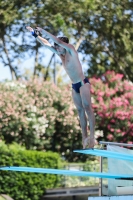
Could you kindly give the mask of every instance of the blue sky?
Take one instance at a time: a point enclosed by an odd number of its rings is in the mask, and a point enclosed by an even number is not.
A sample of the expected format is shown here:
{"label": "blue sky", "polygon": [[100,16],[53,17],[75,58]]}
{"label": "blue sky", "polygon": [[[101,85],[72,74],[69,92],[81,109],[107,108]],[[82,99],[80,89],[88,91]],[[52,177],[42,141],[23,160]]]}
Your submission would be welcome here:
{"label": "blue sky", "polygon": [[[2,63],[0,63],[0,73],[1,71],[0,76],[0,81],[4,81],[6,79],[11,80],[11,76],[10,71],[8,66],[4,67]],[[23,73],[24,69],[32,69],[32,67],[34,64],[34,59],[33,57],[27,60],[24,60],[19,66],[20,71]],[[46,62],[48,63],[50,58],[52,54],[48,49],[46,56],[45,54],[45,64]],[[87,65],[85,64],[83,64],[83,71],[86,71],[87,67]],[[82,59],[82,54],[79,54],[79,57],[81,61]],[[63,71],[63,75],[65,73],[64,69]],[[58,59],[57,57],[59,56],[56,56],[56,59]]]}
{"label": "blue sky", "polygon": [[[21,63],[19,63],[19,70],[22,75],[24,73],[24,69],[31,69],[32,71],[32,66],[34,66],[34,57],[29,58],[31,59],[25,60],[21,60]],[[11,80],[11,76],[10,71],[8,66],[4,67],[2,63],[0,61],[0,81],[4,81],[6,79]],[[52,55],[52,52],[44,47],[42,45],[41,51],[45,52],[45,56],[42,60],[42,62],[43,62],[47,65]],[[21,35],[17,36],[19,37],[14,37],[13,39],[18,42],[19,45],[21,42]],[[89,66],[85,63],[83,64],[82,62],[82,66],[84,73],[88,67]],[[83,54],[79,53],[79,59],[82,60],[82,55]],[[32,35],[29,32],[25,31],[27,35]],[[57,56],[56,55],[56,60],[59,61],[59,57]],[[62,73],[65,74],[66,74],[65,70],[62,70]],[[68,80],[66,77],[66,81],[69,81],[69,77]],[[71,41],[72,44],[75,41]],[[16,59],[16,63],[18,62]],[[29,41],[29,38],[28,39]]]}
{"label": "blue sky", "polygon": [[[27,60],[23,60],[19,65],[19,69],[22,74],[24,71],[24,69],[32,69],[32,66],[34,66],[34,57],[31,57],[31,58]],[[6,79],[11,80],[11,76],[10,71],[8,66],[4,67],[2,63],[0,63],[0,73],[1,71],[0,76],[0,81],[2,81]],[[50,58],[52,54],[49,50],[48,51],[45,57],[45,61],[46,65],[48,63]]]}
{"label": "blue sky", "polygon": [[0,63],[0,81],[3,81],[5,79],[9,79],[10,81],[11,77],[10,72],[8,67],[3,67],[2,63]]}
{"label": "blue sky", "polygon": [[[2,81],[6,79],[11,80],[11,74],[8,66],[4,67],[2,63],[0,63],[0,73],[1,71],[0,76],[0,81]],[[30,60],[26,60],[28,61],[24,62],[24,67],[29,66],[29,63],[31,65],[30,61],[31,62]]]}

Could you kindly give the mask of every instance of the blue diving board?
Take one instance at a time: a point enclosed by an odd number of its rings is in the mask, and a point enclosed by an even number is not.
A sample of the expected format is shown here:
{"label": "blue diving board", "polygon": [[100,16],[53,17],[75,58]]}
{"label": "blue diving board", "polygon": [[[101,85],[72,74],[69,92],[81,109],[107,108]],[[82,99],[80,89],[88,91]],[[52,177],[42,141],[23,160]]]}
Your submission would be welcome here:
{"label": "blue diving board", "polygon": [[80,176],[93,177],[109,179],[133,179],[133,174],[131,175],[127,174],[129,175],[123,174],[112,174],[108,173],[92,172],[82,171],[74,170],[76,171],[72,170],[67,170],[53,169],[41,168],[25,167],[19,167],[12,166],[8,167],[0,167],[0,170],[9,171],[26,172],[38,173],[47,174],[65,175],[68,176]]}
{"label": "blue diving board", "polygon": [[106,150],[94,149],[84,149],[82,150],[74,150],[73,152],[85,154],[90,154],[92,155],[105,157],[110,158],[120,159],[122,160],[133,161],[133,155],[126,154],[122,153],[114,152]]}

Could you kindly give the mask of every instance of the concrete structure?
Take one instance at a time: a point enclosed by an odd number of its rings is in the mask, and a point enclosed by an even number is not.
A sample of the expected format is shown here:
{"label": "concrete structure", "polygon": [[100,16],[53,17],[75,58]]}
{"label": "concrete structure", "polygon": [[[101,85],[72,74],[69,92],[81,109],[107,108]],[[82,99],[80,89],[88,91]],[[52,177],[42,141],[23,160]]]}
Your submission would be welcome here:
{"label": "concrete structure", "polygon": [[88,197],[88,200],[133,200],[133,195],[130,196],[129,194],[128,196],[126,195],[122,196],[112,196],[108,197],[110,196],[106,197]]}

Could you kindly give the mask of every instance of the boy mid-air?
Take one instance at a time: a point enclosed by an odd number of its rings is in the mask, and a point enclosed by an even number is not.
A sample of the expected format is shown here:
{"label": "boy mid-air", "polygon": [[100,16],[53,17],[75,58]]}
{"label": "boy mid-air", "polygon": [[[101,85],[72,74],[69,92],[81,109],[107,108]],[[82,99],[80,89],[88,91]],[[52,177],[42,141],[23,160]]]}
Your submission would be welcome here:
{"label": "boy mid-air", "polygon": [[[95,126],[95,119],[91,103],[90,84],[87,78],[86,79],[83,73],[81,64],[79,60],[78,54],[73,45],[69,44],[69,41],[67,37],[57,37],[39,27],[37,27],[34,31],[34,29],[30,27],[26,27],[39,42],[50,50],[58,55],[62,61],[65,70],[69,77],[72,82],[72,97],[75,105],[77,109],[80,120],[80,123],[82,131],[82,140],[83,148],[85,149],[86,147],[91,148],[93,148],[95,144],[94,132]],[[54,43],[54,47],[45,39],[39,36],[39,32],[40,33],[47,35],[50,39],[52,39]],[[87,131],[87,122],[86,113],[87,115],[89,120],[90,130],[90,136],[88,136]]]}

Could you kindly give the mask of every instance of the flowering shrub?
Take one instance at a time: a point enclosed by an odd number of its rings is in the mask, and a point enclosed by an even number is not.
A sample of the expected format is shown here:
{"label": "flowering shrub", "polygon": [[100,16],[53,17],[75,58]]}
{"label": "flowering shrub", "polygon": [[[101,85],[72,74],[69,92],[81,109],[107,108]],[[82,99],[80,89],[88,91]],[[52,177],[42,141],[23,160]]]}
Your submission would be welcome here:
{"label": "flowering shrub", "polygon": [[[123,76],[122,74],[117,74],[113,71],[107,71],[100,80],[100,78],[91,78],[90,80],[92,85],[91,88],[93,103],[93,107],[96,114],[96,128],[103,131],[103,136],[104,140],[108,141],[112,141],[128,143],[133,143],[133,138],[132,140],[133,132],[133,83],[130,82],[126,80],[122,80]],[[99,140],[103,138],[99,137]]]}
{"label": "flowering shrub", "polygon": [[[81,131],[79,124],[77,112],[72,101],[71,94],[71,90],[69,86],[58,87],[50,82],[44,82],[40,80],[34,80],[26,82],[8,82],[0,84],[0,129],[1,139],[5,140],[5,142],[9,144],[15,142],[24,146],[28,149],[34,149],[47,151],[51,150],[59,153],[69,161],[74,161],[81,159],[82,161],[86,160],[87,156],[71,153],[74,149],[78,149],[82,148]],[[95,136],[99,140],[103,139],[107,141],[112,141],[132,143],[133,127],[133,84],[126,80],[122,80],[123,76],[112,71],[108,71],[100,78],[90,78],[93,107],[96,117],[96,132]]]}
{"label": "flowering shrub", "polygon": [[82,148],[81,135],[78,118],[76,110],[72,101],[70,88],[66,86],[60,88],[49,82],[43,82],[39,80],[33,80],[35,81],[23,82],[9,82],[0,84],[0,127],[1,139],[3,139],[8,143],[16,142],[22,145],[26,146],[27,149],[47,150],[51,150],[57,152],[61,152],[64,157],[70,160],[77,159],[75,156],[70,153],[73,149],[78,148]]}

